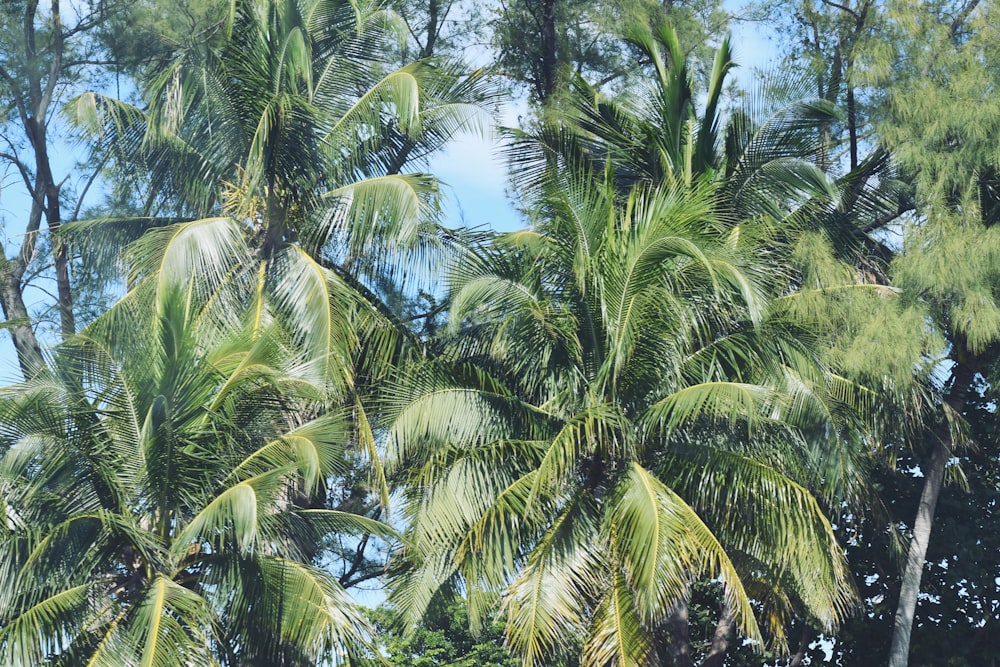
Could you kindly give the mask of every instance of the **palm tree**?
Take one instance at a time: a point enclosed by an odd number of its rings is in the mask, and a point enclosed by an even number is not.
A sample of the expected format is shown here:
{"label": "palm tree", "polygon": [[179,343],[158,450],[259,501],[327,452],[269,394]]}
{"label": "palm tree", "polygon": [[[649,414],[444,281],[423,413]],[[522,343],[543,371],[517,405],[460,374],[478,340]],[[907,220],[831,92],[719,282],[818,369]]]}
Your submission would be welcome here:
{"label": "palm tree", "polygon": [[794,609],[803,609],[818,626],[831,629],[843,615],[853,595],[840,548],[812,488],[834,439],[813,436],[850,427],[850,385],[826,371],[809,345],[811,333],[769,308],[769,274],[782,266],[769,260],[780,241],[761,226],[733,224],[716,214],[717,185],[637,187],[623,199],[613,182],[596,188],[592,177],[569,174],[549,178],[537,207],[543,219],[535,226],[467,249],[450,283],[452,333],[440,358],[404,371],[385,397],[392,469],[407,478],[406,507],[413,565],[400,579],[393,599],[403,611],[417,618],[440,586],[457,584],[468,595],[473,620],[501,597],[509,642],[528,664],[543,664],[581,646],[583,665],[655,665],[657,640],[693,581],[705,577],[722,582],[727,607],[746,636],[761,642],[760,611],[780,646],[782,624]]}
{"label": "palm tree", "polygon": [[736,67],[728,38],[718,48],[706,86],[704,106],[699,112],[696,85],[675,31],[667,24],[654,29],[634,25],[627,36],[651,71],[623,95],[611,98],[578,79],[574,91],[575,103],[558,124],[551,124],[534,133],[513,132],[512,159],[518,186],[529,191],[543,173],[555,163],[587,165],[600,181],[608,174],[624,194],[637,184],[690,183],[704,179],[724,182],[719,203],[742,218],[764,213],[786,212],[781,205],[801,200],[804,195],[830,194],[833,188],[816,162],[821,148],[818,127],[839,120],[836,108],[827,101],[812,98],[798,82],[766,77],[763,89],[748,96],[725,123],[721,104],[728,74]]}
{"label": "palm tree", "polygon": [[[565,170],[582,163],[598,184],[610,178],[621,198],[639,184],[681,187],[708,181],[716,184],[715,208],[719,215],[742,220],[744,230],[765,221],[778,228],[782,243],[770,248],[770,261],[788,271],[788,280],[773,305],[791,317],[809,320],[816,335],[822,335],[825,361],[852,381],[867,386],[869,396],[879,395],[880,413],[869,411],[866,428],[854,433],[825,433],[814,437],[843,437],[841,451],[851,455],[830,458],[839,468],[819,477],[812,491],[824,499],[829,512],[885,518],[876,490],[866,483],[866,472],[879,456],[875,441],[893,441],[913,427],[928,404],[922,383],[928,367],[921,361],[938,353],[925,327],[914,323],[916,312],[889,284],[889,263],[895,253],[872,234],[909,205],[885,150],[879,150],[848,173],[834,177],[824,130],[840,116],[827,100],[815,99],[807,83],[783,75],[764,77],[725,120],[720,107],[724,83],[734,65],[728,41],[723,41],[706,84],[703,109],[696,104],[698,95],[675,32],[666,27],[633,30],[630,38],[649,64],[649,76],[630,94],[611,98],[578,81],[576,107],[561,123],[531,134],[512,132],[515,179],[522,190],[532,192],[553,168]],[[802,638],[803,646],[814,637],[806,612]],[[886,339],[888,332],[915,332],[893,342]],[[878,355],[870,353],[874,339],[888,344]]]}
{"label": "palm tree", "polygon": [[329,409],[324,388],[302,373],[304,357],[275,326],[222,318],[210,302],[196,298],[220,273],[207,262],[141,287],[79,335],[58,348],[49,371],[27,382],[0,390],[0,484],[5,519],[0,537],[0,665],[295,665],[340,664],[366,645],[369,629],[365,617],[329,572],[311,564],[326,536],[347,531],[389,533],[381,524],[358,515],[313,507],[325,484],[355,456],[347,447],[354,438],[349,414]]}
{"label": "palm tree", "polygon": [[[87,235],[91,262],[126,267],[127,293],[120,303],[93,325],[119,340],[135,325],[129,319],[171,284],[186,284],[186,300],[201,305],[198,323],[235,326],[249,346],[279,344],[294,360],[294,377],[313,392],[312,402],[282,401],[282,415],[291,422],[334,421],[373,464],[362,495],[387,509],[389,494],[363,397],[414,337],[364,278],[401,264],[412,248],[436,244],[438,231],[433,219],[437,183],[429,175],[401,173],[405,165],[441,145],[452,133],[481,121],[481,77],[458,78],[447,66],[416,62],[393,70],[384,62],[392,16],[369,2],[238,0],[214,37],[188,45],[142,92],[147,104],[143,109],[91,93],[77,99],[78,118],[102,138],[101,147],[145,197],[139,208],[147,217],[97,220],[78,224],[73,233]],[[280,654],[284,665],[330,658],[335,644],[346,645],[349,636],[290,620],[302,635]],[[328,467],[310,473],[311,493],[291,498],[304,507],[330,507],[342,489]],[[208,642],[231,652],[230,664],[273,664],[276,649],[256,649],[248,637],[220,638]],[[306,564],[318,553],[314,533],[291,534],[279,545],[266,535],[278,554],[293,554]],[[201,497],[209,508],[221,480],[202,473]],[[257,514],[280,510],[279,486],[272,484]],[[256,629],[235,617],[234,626],[263,637],[275,637],[274,624]],[[246,452],[219,461],[220,469],[239,465]],[[356,459],[345,478],[366,478]],[[205,596],[219,587],[208,573]],[[177,577],[195,576],[172,561]],[[382,530],[370,521],[365,535]],[[158,470],[168,484],[174,472]]]}
{"label": "palm tree", "polygon": [[[179,49],[175,59],[156,73],[142,92],[147,107],[143,109],[93,93],[77,98],[76,120],[99,138],[99,149],[114,165],[127,190],[144,195],[137,208],[148,217],[98,221],[76,226],[76,233],[93,234],[90,245],[117,251],[150,228],[183,219],[222,214],[242,222],[253,237],[260,263],[272,262],[291,245],[346,279],[379,275],[407,249],[435,246],[439,229],[432,223],[437,204],[437,182],[428,174],[403,172],[406,166],[419,163],[458,131],[484,129],[490,118],[483,108],[490,95],[481,72],[462,77],[453,63],[423,61],[390,68],[391,55],[400,49],[391,38],[398,27],[392,14],[375,2],[349,2],[342,0],[238,0],[216,34]],[[102,262],[109,257],[98,252],[91,261]]]}
{"label": "palm tree", "polygon": [[[440,231],[434,220],[437,182],[426,174],[402,172],[404,166],[424,157],[461,129],[479,127],[487,117],[480,104],[486,95],[480,74],[460,78],[448,64],[419,62],[393,69],[387,66],[393,17],[376,3],[335,0],[238,0],[214,37],[187,45],[144,89],[145,110],[92,93],[76,101],[79,121],[102,137],[101,145],[144,195],[143,212],[179,215],[106,219],[77,224],[72,232],[89,237],[90,262],[119,265],[124,247],[130,290],[191,270],[194,263],[220,277],[201,297],[232,318],[240,311],[253,330],[275,325],[302,351],[313,380],[324,385],[331,401],[352,405],[363,415],[360,399],[366,381],[375,382],[387,363],[414,340],[405,326],[379,296],[376,279],[394,279],[398,268],[410,269],[433,255]],[[380,496],[389,498],[383,482]]]}

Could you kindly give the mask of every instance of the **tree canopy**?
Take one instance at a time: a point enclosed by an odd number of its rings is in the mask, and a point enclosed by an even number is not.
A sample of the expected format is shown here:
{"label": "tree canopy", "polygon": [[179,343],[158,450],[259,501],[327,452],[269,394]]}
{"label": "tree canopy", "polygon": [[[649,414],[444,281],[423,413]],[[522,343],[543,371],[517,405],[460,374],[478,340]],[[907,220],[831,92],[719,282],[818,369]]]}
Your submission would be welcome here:
{"label": "tree canopy", "polygon": [[[553,665],[586,667],[800,665],[830,658],[837,664],[979,665],[994,652],[1000,573],[993,527],[997,477],[995,375],[1000,334],[995,3],[772,0],[734,8],[711,0],[678,1],[248,0],[190,2],[18,1],[0,7],[0,160],[5,166],[0,302],[19,381],[0,389],[0,665]],[[488,229],[475,208],[452,219],[433,160],[464,132],[497,136],[520,229]],[[773,68],[741,77],[730,21],[751,21],[779,39]],[[515,105],[522,111],[510,128],[495,126]]]}

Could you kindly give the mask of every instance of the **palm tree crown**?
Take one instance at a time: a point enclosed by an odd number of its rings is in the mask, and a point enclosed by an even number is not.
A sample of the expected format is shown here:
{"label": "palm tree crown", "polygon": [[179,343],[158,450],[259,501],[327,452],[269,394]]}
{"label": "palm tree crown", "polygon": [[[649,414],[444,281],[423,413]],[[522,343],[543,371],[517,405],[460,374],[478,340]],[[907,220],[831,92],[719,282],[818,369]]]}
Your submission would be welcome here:
{"label": "palm tree crown", "polygon": [[60,346],[52,372],[3,391],[0,475],[5,521],[0,539],[0,665],[311,665],[341,663],[367,642],[368,622],[330,573],[311,564],[326,534],[347,531],[387,533],[381,525],[357,515],[315,508],[324,486],[348,462],[349,422],[346,415],[326,408],[325,392],[299,373],[303,361],[273,327],[254,331],[238,322],[220,320],[194,298],[188,281],[162,280],[158,289],[124,301],[78,337]]}
{"label": "palm tree crown", "polygon": [[[411,469],[409,505],[414,569],[404,576],[395,601],[406,611],[418,614],[438,587],[459,577],[474,610],[502,597],[511,642],[528,664],[545,663],[581,641],[584,665],[648,665],[656,653],[656,636],[692,581],[705,576],[722,581],[727,605],[748,637],[761,639],[755,604],[762,605],[769,621],[786,618],[794,606],[825,628],[836,624],[852,598],[843,557],[820,506],[808,489],[818,481],[808,450],[829,441],[807,436],[840,428],[842,403],[831,391],[837,384],[808,345],[808,332],[770,310],[769,249],[779,242],[758,227],[734,225],[716,214],[717,186],[636,188],[622,200],[611,183],[600,189],[590,177],[559,175],[548,180],[538,206],[545,218],[536,226],[469,249],[450,282],[454,336],[440,359],[405,373],[386,400],[395,469]],[[780,640],[780,622],[769,624]]]}

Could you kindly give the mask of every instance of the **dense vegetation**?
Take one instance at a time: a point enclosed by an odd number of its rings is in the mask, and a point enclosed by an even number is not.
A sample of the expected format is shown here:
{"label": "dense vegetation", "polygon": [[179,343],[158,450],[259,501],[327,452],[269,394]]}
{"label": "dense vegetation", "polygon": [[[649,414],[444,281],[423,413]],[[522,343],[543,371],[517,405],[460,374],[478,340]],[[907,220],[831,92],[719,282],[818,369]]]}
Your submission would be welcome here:
{"label": "dense vegetation", "polygon": [[[775,0],[732,8],[710,0],[515,0],[491,5],[453,0],[9,1],[0,9],[0,83],[5,239],[0,298],[18,380],[0,391],[0,665],[492,665],[669,666],[991,664],[1000,596],[995,387],[1000,329],[999,7],[988,1]],[[509,232],[449,218],[431,159],[458,134],[498,135],[524,228]],[[781,39],[771,70],[738,79],[730,22],[753,21]],[[526,103],[518,127],[496,127],[500,109]]]}

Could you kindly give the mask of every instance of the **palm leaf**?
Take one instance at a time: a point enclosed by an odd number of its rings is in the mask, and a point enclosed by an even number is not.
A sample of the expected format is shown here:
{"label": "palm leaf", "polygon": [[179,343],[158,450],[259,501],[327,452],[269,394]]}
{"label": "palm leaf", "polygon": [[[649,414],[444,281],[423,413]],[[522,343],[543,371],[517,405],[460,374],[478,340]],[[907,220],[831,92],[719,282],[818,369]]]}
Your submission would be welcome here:
{"label": "palm leaf", "polygon": [[[685,599],[688,584],[697,576],[703,573],[720,579],[724,585],[726,602],[741,630],[752,640],[759,641],[760,636],[751,601],[744,590],[740,576],[723,547],[695,511],[678,495],[637,463],[633,463],[617,490],[619,494],[611,507],[611,530],[616,537],[617,553],[627,574],[636,613],[651,627],[663,621],[678,600]],[[616,596],[616,606],[624,601]]]}

